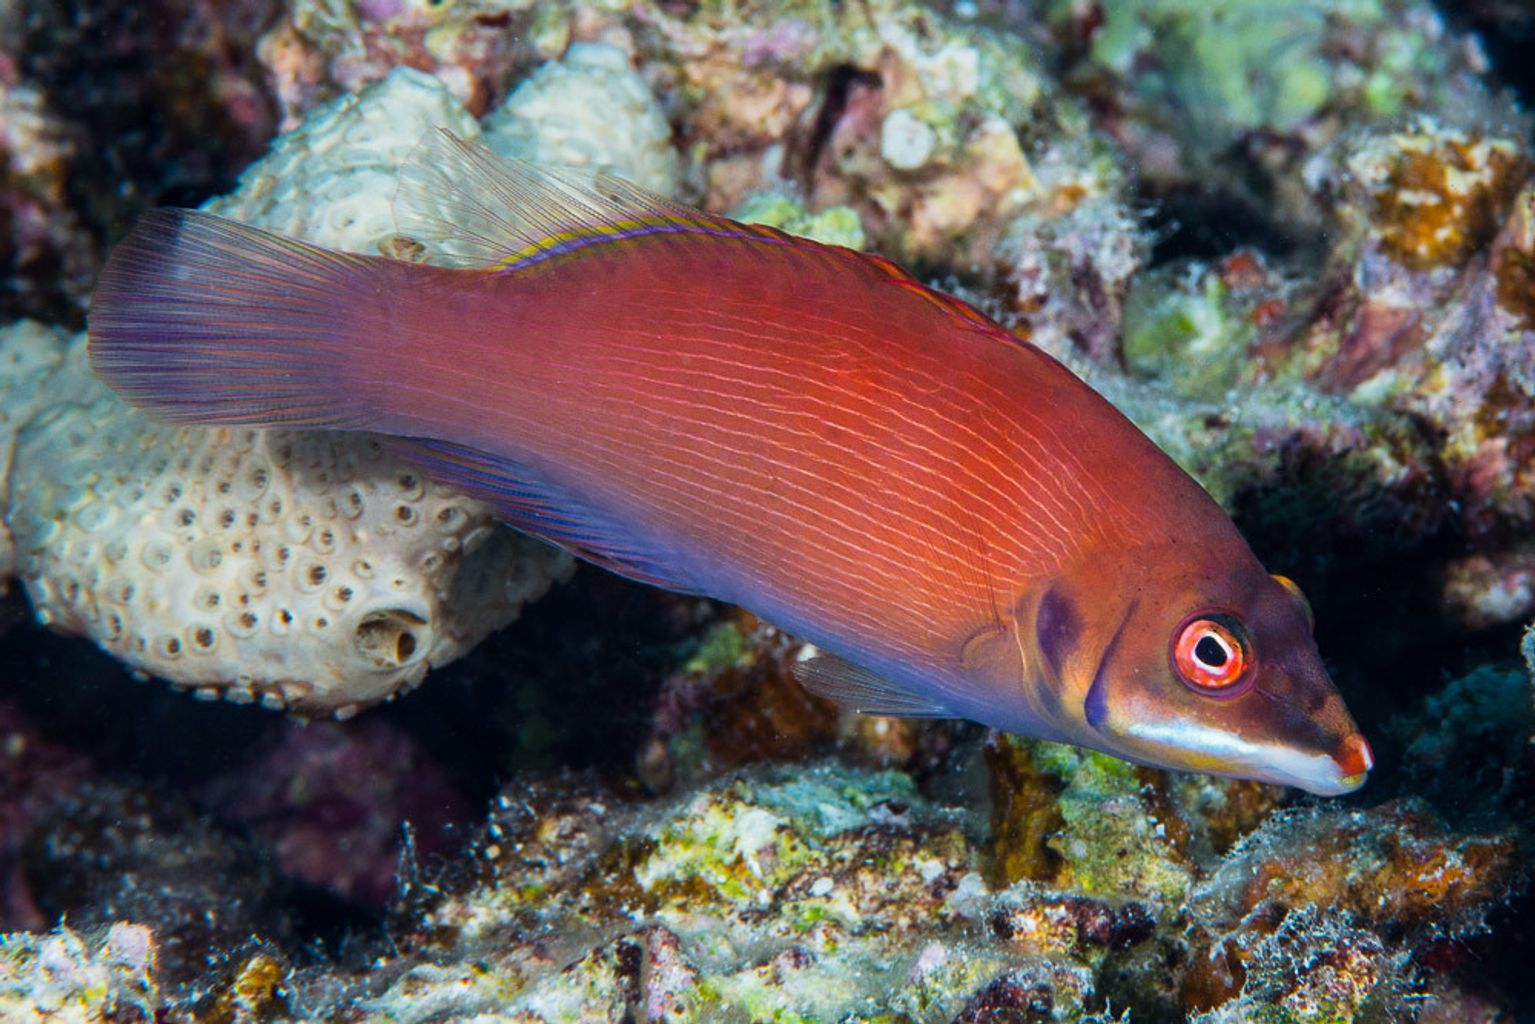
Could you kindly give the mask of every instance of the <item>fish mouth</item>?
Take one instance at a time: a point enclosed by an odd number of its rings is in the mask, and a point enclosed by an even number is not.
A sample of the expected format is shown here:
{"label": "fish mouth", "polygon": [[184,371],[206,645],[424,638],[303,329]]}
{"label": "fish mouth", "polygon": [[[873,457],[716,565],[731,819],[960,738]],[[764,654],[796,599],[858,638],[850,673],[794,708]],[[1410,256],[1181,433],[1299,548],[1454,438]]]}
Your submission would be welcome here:
{"label": "fish mouth", "polygon": [[1320,796],[1341,796],[1354,792],[1364,784],[1374,763],[1370,747],[1361,734],[1354,732],[1345,737],[1335,753],[1313,753],[1279,743],[1253,743],[1224,731],[1185,723],[1161,727],[1143,723],[1129,731],[1139,748],[1129,755],[1134,759],[1157,765],[1254,780],[1299,788]]}
{"label": "fish mouth", "polygon": [[1338,784],[1345,788],[1344,792],[1350,792],[1362,786],[1374,764],[1373,752],[1362,734],[1356,732],[1345,738],[1333,758],[1339,772]]}

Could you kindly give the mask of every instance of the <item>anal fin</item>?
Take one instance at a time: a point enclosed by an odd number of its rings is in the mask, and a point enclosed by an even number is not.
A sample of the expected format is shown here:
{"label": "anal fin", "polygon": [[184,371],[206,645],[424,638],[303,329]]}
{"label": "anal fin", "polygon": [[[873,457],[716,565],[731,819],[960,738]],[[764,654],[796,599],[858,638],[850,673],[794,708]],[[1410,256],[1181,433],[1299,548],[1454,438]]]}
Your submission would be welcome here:
{"label": "anal fin", "polygon": [[804,655],[792,665],[792,673],[797,681],[812,693],[865,714],[912,718],[953,718],[954,714],[941,706],[840,657],[806,647]]}
{"label": "anal fin", "polygon": [[522,531],[548,541],[591,563],[640,582],[690,594],[699,592],[676,559],[646,549],[633,532],[591,507],[587,501],[518,463],[481,450],[434,439],[391,437],[383,439],[386,446],[437,480],[459,488],[494,507],[499,518]]}

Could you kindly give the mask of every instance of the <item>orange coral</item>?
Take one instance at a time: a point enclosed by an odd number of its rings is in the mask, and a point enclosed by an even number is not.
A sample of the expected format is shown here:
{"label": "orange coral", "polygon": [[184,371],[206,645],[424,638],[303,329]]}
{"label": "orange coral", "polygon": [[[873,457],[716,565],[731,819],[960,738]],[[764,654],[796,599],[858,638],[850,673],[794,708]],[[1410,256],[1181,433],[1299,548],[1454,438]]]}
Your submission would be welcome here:
{"label": "orange coral", "polygon": [[1490,242],[1496,233],[1512,199],[1528,173],[1529,161],[1508,143],[1478,138],[1443,138],[1435,146],[1426,139],[1411,137],[1402,140],[1382,187],[1376,192],[1376,219],[1384,252],[1415,271],[1442,266],[1459,266]]}
{"label": "orange coral", "polygon": [[1362,814],[1319,816],[1308,822],[1291,819],[1282,833],[1277,827],[1267,831],[1269,842],[1260,842],[1234,855],[1228,867],[1237,868],[1246,860],[1246,872],[1235,871],[1233,877],[1245,877],[1231,909],[1242,918],[1267,905],[1277,917],[1298,906],[1309,905],[1345,910],[1366,926],[1389,933],[1411,932],[1426,926],[1453,928],[1465,925],[1508,890],[1517,871],[1514,839],[1506,835],[1468,836],[1446,832],[1427,812],[1412,802],[1396,801]]}

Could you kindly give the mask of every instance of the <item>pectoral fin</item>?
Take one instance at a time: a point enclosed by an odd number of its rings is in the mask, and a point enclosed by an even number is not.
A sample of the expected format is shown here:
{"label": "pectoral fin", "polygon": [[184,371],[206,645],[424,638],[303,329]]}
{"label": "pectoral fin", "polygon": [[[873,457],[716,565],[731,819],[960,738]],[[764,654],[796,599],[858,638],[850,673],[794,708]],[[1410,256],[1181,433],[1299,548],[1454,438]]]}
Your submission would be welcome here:
{"label": "pectoral fin", "polygon": [[955,716],[946,709],[868,670],[836,656],[817,651],[793,664],[792,671],[797,681],[809,691],[860,713],[913,718],[947,718]]}

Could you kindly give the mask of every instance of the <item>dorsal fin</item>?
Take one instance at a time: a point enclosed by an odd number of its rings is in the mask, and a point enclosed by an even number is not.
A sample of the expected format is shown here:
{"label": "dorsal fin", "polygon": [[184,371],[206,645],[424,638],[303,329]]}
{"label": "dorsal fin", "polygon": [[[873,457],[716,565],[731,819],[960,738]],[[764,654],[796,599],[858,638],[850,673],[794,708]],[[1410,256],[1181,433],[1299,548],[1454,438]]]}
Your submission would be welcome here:
{"label": "dorsal fin", "polygon": [[809,691],[860,713],[913,718],[952,718],[953,713],[935,703],[868,670],[834,655],[807,647],[790,668],[797,681]]}
{"label": "dorsal fin", "polygon": [[573,168],[558,168],[501,156],[439,127],[426,135],[402,168],[394,206],[398,233],[423,244],[438,263],[462,267],[501,268],[523,266],[589,245],[657,234],[698,233],[785,243],[793,238],[773,228],[741,224],[657,195],[613,175]]}

